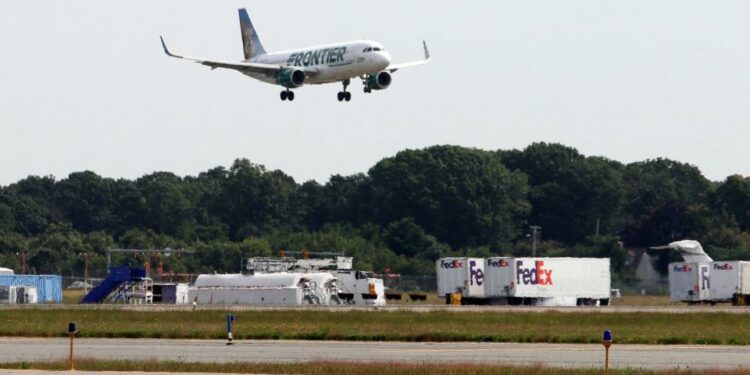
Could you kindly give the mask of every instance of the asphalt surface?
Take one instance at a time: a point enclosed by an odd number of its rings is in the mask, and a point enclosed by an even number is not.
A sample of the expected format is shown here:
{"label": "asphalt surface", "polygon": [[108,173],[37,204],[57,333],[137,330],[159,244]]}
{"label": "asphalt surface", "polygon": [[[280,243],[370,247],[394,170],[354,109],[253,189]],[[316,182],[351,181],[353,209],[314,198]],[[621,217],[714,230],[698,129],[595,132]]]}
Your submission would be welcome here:
{"label": "asphalt surface", "polygon": [[[117,339],[76,339],[75,350],[77,358],[144,360],[168,360],[192,362],[298,362],[321,361],[438,363],[459,363],[521,365],[538,365],[581,368],[602,366],[604,358],[603,346],[596,344],[530,344],[508,343],[429,343],[383,342],[297,341],[240,341],[228,347],[224,340]],[[656,369],[689,368],[703,369],[710,368],[750,368],[750,347],[734,346],[688,346],[619,345],[613,344],[611,351],[611,366],[616,367],[626,367]],[[65,338],[0,338],[0,362],[66,360],[68,353],[69,340]]]}

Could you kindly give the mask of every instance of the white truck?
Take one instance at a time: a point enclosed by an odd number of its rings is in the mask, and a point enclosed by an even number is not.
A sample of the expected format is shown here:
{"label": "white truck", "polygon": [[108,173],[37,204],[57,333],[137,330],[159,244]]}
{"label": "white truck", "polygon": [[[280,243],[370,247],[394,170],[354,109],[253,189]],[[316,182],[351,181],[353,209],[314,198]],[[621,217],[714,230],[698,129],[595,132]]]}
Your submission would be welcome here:
{"label": "white truck", "polygon": [[604,305],[609,303],[611,284],[610,264],[609,259],[589,258],[531,258],[491,257],[486,259],[480,258],[445,258],[437,260],[438,294],[445,297],[448,303],[451,293],[461,292],[463,304],[520,304],[550,306]]}
{"label": "white truck", "polygon": [[[293,257],[256,257],[243,260],[244,274],[212,275],[200,275],[193,286],[189,289],[189,299],[198,304],[237,304],[291,306],[314,304],[331,305],[347,304],[382,306],[386,304],[384,285],[382,279],[372,277],[369,273],[352,269],[353,258],[349,257],[337,256],[326,258],[309,258],[297,259]],[[315,253],[304,252],[306,256]]]}
{"label": "white truck", "polygon": [[382,279],[371,277],[369,273],[363,271],[353,270],[336,270],[335,275],[339,281],[339,290],[338,295],[342,302],[347,304],[362,305],[384,306],[386,303],[384,283]]}

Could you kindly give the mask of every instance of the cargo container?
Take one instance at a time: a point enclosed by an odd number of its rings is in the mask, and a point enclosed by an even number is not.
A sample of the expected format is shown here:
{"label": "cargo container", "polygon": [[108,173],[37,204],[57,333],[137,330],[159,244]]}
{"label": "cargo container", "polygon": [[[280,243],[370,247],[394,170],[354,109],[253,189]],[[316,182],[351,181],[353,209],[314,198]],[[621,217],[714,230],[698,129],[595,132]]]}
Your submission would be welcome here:
{"label": "cargo container", "polygon": [[485,259],[481,258],[456,257],[438,259],[436,263],[437,281],[438,295],[445,297],[448,304],[450,301],[450,295],[454,293],[460,293],[462,297],[462,303],[481,303],[485,302]]}
{"label": "cargo container", "polygon": [[710,272],[710,276],[709,299],[716,301],[733,301],[739,296],[745,296],[750,295],[750,262],[744,261],[716,261],[711,263]]}
{"label": "cargo container", "polygon": [[25,285],[23,286],[0,286],[0,304],[34,304],[38,302],[37,288],[29,285]]}
{"label": "cargo container", "polygon": [[512,296],[518,298],[576,298],[578,304],[597,304],[601,302],[608,304],[611,288],[610,260],[605,258],[515,258],[512,263],[515,284],[512,290]]}
{"label": "cargo container", "polygon": [[[461,301],[465,304],[520,304],[554,306],[595,305],[608,304],[611,288],[610,259],[590,258],[526,258],[492,257],[487,259],[473,258],[444,258],[437,261],[438,295],[445,296],[447,301],[450,293],[459,291],[467,298]],[[484,264],[480,269],[477,264]],[[468,284],[469,288],[461,287]]]}
{"label": "cargo container", "polygon": [[514,273],[512,270],[512,266],[513,258],[507,257],[490,257],[485,260],[485,295],[487,298],[510,297],[514,282]]}
{"label": "cargo container", "polygon": [[[674,301],[694,302],[708,298],[709,288],[707,284],[708,276],[708,264],[677,262],[669,264],[668,275],[670,290],[670,298]],[[705,277],[704,282],[701,282],[701,272],[703,272]]]}
{"label": "cargo container", "polygon": [[0,275],[0,286],[33,286],[36,288],[37,296],[37,303],[62,303],[62,280],[61,276],[53,275]]}
{"label": "cargo container", "polygon": [[706,263],[698,263],[676,262],[669,265],[670,298],[674,301],[679,301],[691,303],[704,303],[733,302],[744,305],[749,301],[750,291],[750,262],[742,261],[715,261]]}
{"label": "cargo container", "polygon": [[188,296],[189,292],[189,286],[185,283],[153,283],[153,303],[176,304],[188,304],[189,300]]}

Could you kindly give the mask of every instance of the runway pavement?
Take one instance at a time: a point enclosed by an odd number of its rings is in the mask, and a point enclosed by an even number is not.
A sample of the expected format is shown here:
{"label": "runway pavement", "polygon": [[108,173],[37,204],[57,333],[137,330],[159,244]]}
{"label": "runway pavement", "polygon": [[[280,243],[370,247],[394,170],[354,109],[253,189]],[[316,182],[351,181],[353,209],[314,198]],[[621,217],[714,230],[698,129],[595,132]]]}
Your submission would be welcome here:
{"label": "runway pavement", "polygon": [[[240,341],[229,347],[221,340],[120,339],[76,339],[76,358],[147,360],[170,360],[192,362],[295,362],[324,361],[391,362],[426,363],[461,363],[519,365],[542,364],[546,366],[571,367],[601,367],[604,356],[603,346],[596,344],[584,344],[455,343],[363,342],[321,341]],[[736,346],[679,346],[621,345],[614,344],[611,350],[611,362],[613,367],[631,367],[657,369],[682,368],[750,368],[750,347]],[[0,362],[65,360],[68,352],[68,338],[43,339],[39,338],[0,338]]]}

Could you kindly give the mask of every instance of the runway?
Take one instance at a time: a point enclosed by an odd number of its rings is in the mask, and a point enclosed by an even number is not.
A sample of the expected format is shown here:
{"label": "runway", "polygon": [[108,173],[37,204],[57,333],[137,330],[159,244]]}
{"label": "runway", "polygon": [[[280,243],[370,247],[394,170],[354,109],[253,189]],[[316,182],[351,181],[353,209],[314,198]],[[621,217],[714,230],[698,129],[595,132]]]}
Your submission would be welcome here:
{"label": "runway", "polygon": [[[118,339],[76,339],[76,358],[147,360],[198,362],[298,362],[322,361],[389,362],[425,363],[462,363],[512,365],[537,365],[584,368],[602,366],[604,355],[603,346],[596,344],[530,344],[508,343],[430,343],[384,342],[298,341],[240,341],[228,347],[223,340]],[[614,345],[611,350],[611,363],[613,367],[628,367],[653,369],[692,368],[702,369],[709,368],[750,368],[750,347],[737,346],[637,345]],[[0,362],[65,360],[68,352],[68,338],[0,338]]]}

